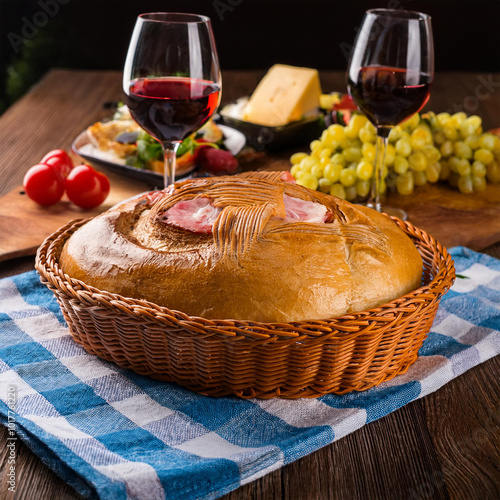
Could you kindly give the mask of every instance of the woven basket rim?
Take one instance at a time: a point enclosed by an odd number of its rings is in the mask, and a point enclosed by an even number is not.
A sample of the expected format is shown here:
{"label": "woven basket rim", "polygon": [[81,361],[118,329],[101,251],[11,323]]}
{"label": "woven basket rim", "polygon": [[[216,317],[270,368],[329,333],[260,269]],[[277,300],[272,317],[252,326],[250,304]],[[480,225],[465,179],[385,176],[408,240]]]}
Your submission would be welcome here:
{"label": "woven basket rim", "polygon": [[[427,243],[439,257],[438,266],[434,269],[436,273],[430,282],[404,295],[373,308],[337,317],[313,320],[304,320],[285,323],[227,319],[209,319],[198,316],[191,316],[181,311],[170,309],[147,300],[127,297],[94,287],[65,274],[59,266],[60,253],[65,242],[75,230],[93,218],[73,219],[46,238],[37,251],[35,267],[42,279],[59,289],[61,284],[81,300],[83,292],[96,306],[105,307],[114,306],[131,316],[148,316],[152,319],[169,324],[174,323],[209,328],[211,333],[219,333],[225,336],[237,336],[235,328],[253,338],[268,339],[273,336],[297,339],[302,336],[313,336],[318,338],[335,330],[340,333],[354,331],[359,329],[342,323],[364,322],[369,323],[371,317],[378,316],[388,309],[395,309],[401,303],[427,293],[435,294],[434,300],[439,300],[452,285],[455,279],[454,264],[447,250],[432,236],[408,222],[391,216],[390,218],[411,238]],[[287,332],[286,328],[295,330]],[[56,280],[50,278],[51,273]]]}

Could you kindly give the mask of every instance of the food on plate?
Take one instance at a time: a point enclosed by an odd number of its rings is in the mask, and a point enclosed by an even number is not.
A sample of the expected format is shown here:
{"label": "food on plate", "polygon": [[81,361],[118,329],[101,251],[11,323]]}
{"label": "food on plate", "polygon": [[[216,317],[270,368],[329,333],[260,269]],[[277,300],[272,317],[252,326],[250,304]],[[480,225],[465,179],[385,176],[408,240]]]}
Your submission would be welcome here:
{"label": "food on plate", "polygon": [[87,209],[95,208],[104,202],[108,195],[110,190],[110,184],[108,179],[103,173],[95,171],[90,165],[79,165],[71,170],[66,180],[65,186],[68,198],[76,205],[82,208]]}
{"label": "food on plate", "polygon": [[272,127],[285,125],[303,118],[309,114],[316,112],[320,104],[321,89],[318,70],[277,64],[270,68],[253,93],[243,111],[242,119],[252,123]]}
{"label": "food on plate", "polygon": [[40,163],[30,168],[26,173],[23,180],[23,184],[24,190],[27,196],[41,206],[50,206],[60,201],[64,193],[64,183],[60,175],[55,168],[44,163]]}
{"label": "food on plate", "polygon": [[[467,116],[463,111],[454,114],[429,112],[421,115],[417,113],[391,130],[386,154],[382,187],[382,193],[389,187],[404,195],[412,194],[416,186],[445,181],[463,193],[481,192],[486,188],[487,182],[500,183],[500,137],[492,133],[484,133],[480,116]],[[298,184],[351,201],[366,199],[370,191],[375,159],[376,129],[362,113],[353,113],[347,125],[334,124],[325,129],[320,138],[310,143],[310,153],[297,153],[291,156],[291,171]]]}
{"label": "food on plate", "polygon": [[[145,168],[163,174],[164,166],[163,153],[161,144],[140,128],[132,118],[126,106],[120,106],[115,114],[114,119],[108,122],[98,122],[87,129],[87,133],[94,147],[100,151],[111,155],[117,160],[138,168]],[[197,164],[197,156],[200,149],[208,147],[225,150],[224,141],[224,134],[214,121],[209,120],[202,128],[182,142],[177,152],[177,172],[182,173],[192,170]]]}
{"label": "food on plate", "polygon": [[308,190],[294,183],[288,172],[253,172],[240,175],[187,180],[165,190],[148,193],[112,209],[89,221],[72,234],[63,247],[60,262],[63,272],[94,287],[130,297],[147,300],[187,314],[209,318],[282,322],[327,318],[375,307],[420,287],[423,261],[411,240],[387,216],[322,193]]}
{"label": "food on plate", "polygon": [[120,158],[124,159],[132,155],[136,152],[136,145],[137,137],[140,127],[128,116],[123,116],[118,119],[107,122],[98,122],[88,128],[87,133],[95,147],[102,151],[110,151]]}

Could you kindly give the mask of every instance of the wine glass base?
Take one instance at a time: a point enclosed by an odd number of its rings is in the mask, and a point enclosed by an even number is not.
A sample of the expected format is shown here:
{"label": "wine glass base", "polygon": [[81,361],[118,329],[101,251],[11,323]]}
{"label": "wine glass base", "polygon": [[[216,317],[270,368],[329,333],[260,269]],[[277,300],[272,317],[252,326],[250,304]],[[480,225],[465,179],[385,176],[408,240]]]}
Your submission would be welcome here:
{"label": "wine glass base", "polygon": [[386,214],[390,216],[396,217],[404,221],[408,220],[407,212],[402,209],[394,207],[386,206],[381,206],[377,207],[373,204],[369,203],[361,203],[359,204],[373,209]]}

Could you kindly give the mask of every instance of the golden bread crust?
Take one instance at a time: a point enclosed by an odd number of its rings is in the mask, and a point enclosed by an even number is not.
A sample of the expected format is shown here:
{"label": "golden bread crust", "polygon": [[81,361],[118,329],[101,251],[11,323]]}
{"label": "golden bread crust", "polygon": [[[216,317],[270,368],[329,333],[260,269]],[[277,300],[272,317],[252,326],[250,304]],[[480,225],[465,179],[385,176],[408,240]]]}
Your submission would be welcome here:
{"label": "golden bread crust", "polygon": [[[369,209],[283,181],[281,172],[271,172],[184,181],[167,190],[140,197],[94,218],[75,232],[64,245],[60,260],[62,269],[70,276],[95,287],[125,296],[144,299],[190,315],[216,319],[232,319],[277,322],[324,319],[375,307],[418,288],[421,284],[422,260],[411,240],[386,216]],[[207,196],[215,208],[221,209],[210,233],[195,233],[164,222],[164,214],[178,202]],[[284,195],[323,204],[329,210],[326,224],[285,220]]]}

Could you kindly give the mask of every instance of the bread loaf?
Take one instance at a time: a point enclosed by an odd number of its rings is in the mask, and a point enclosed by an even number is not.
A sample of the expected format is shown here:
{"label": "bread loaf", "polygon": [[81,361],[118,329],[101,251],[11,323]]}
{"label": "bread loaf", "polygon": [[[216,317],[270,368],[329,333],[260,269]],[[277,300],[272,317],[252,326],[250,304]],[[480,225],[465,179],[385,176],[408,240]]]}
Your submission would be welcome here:
{"label": "bread loaf", "polygon": [[214,319],[228,319],[279,322],[324,319],[371,308],[401,296],[421,286],[422,260],[411,240],[386,216],[364,207],[351,204],[337,198],[296,185],[288,173],[270,172],[189,180],[178,183],[166,190],[148,193],[97,216],[77,230],[66,242],[60,260],[63,271],[72,277],[95,287],[125,296],[147,300],[191,315]]}

